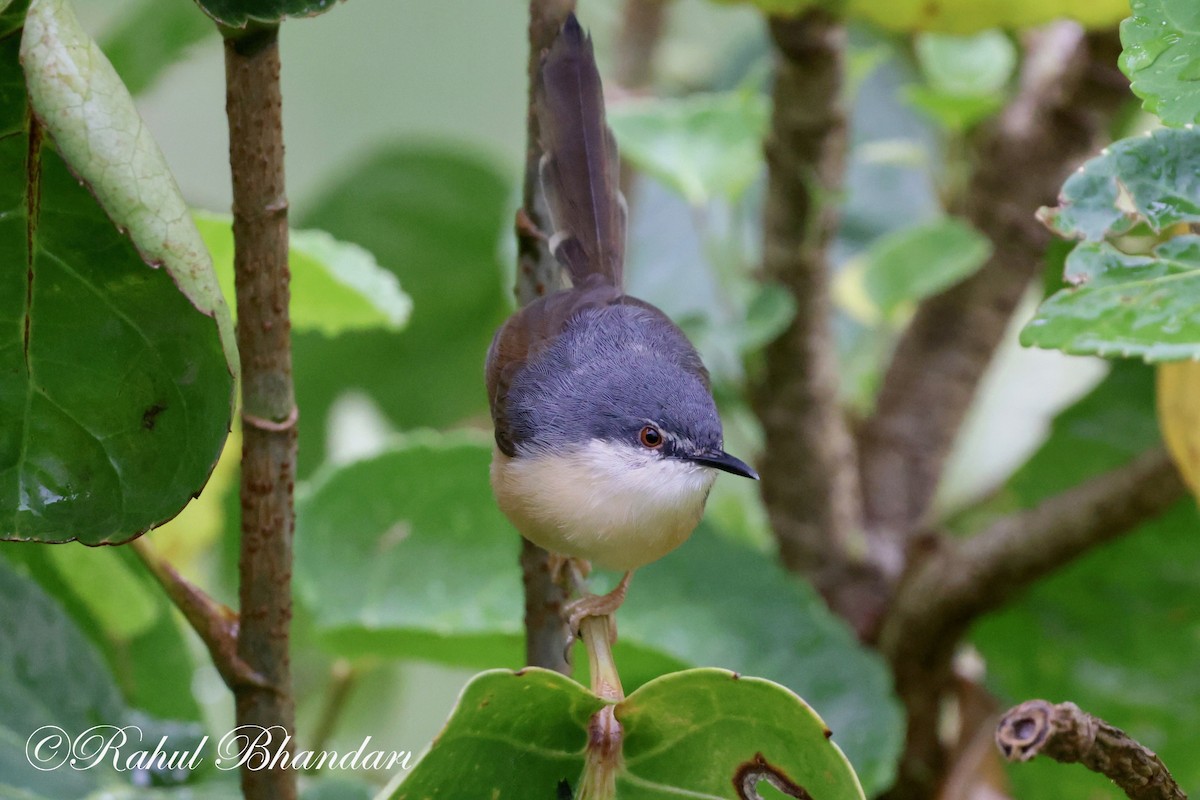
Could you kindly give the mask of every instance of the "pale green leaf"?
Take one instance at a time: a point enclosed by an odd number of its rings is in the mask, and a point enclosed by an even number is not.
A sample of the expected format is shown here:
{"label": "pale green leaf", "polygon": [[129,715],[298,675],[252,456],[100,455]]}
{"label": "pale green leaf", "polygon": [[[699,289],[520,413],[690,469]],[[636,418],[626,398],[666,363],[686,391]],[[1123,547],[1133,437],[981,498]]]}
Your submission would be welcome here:
{"label": "pale green leaf", "polygon": [[1124,49],[1119,62],[1121,68],[1130,79],[1133,92],[1141,97],[1145,108],[1159,116],[1166,125],[1182,125],[1200,122],[1200,5],[1192,0],[1131,0],[1133,16],[1122,23],[1120,33]]}
{"label": "pale green leaf", "polygon": [[[289,232],[289,267],[291,274],[291,293],[290,316],[293,328],[298,331],[310,330],[332,335],[350,331],[376,328],[392,331],[402,330],[408,319],[412,304],[393,273],[381,267],[367,250],[357,244],[339,241],[321,230],[294,230]],[[230,216],[194,211],[193,216],[212,258],[220,284],[228,297],[234,298],[233,240]]]}
{"label": "pale green leaf", "polygon": [[639,169],[668,185],[695,206],[715,198],[737,201],[763,170],[762,140],[768,119],[768,104],[765,97],[753,92],[739,91],[721,94],[696,94],[683,99],[664,99],[646,100],[615,106],[609,116],[622,156]]}

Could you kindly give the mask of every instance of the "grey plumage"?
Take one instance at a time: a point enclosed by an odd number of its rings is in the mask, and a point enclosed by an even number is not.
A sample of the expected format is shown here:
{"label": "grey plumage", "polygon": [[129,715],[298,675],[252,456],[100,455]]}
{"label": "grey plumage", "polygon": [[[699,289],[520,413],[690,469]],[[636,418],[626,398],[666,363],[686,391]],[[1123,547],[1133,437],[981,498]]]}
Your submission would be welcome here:
{"label": "grey plumage", "polygon": [[594,58],[592,43],[573,14],[568,17],[561,32],[543,58],[536,89],[535,104],[543,156],[540,167],[541,180],[553,227],[552,249],[578,287],[589,275],[603,275],[615,286],[621,286],[626,230],[626,211],[619,189],[619,158],[614,136],[606,123],[602,86]]}

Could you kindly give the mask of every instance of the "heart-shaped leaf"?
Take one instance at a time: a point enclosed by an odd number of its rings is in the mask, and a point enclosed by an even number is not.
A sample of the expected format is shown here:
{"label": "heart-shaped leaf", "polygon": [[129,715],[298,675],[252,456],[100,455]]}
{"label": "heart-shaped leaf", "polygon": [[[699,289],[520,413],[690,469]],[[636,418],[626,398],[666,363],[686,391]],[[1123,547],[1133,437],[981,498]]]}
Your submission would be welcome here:
{"label": "heart-shaped leaf", "polygon": [[61,0],[32,0],[26,17],[16,2],[0,18],[0,92],[8,99],[0,108],[0,204],[9,211],[0,223],[0,419],[0,538],[109,544],[124,541],[176,514],[203,487],[229,431],[237,359],[231,321],[204,248],[163,157],[150,138],[114,71]]}
{"label": "heart-shaped leaf", "polygon": [[[749,800],[761,782],[774,786],[785,796],[831,800],[863,798],[860,784],[820,717],[798,697],[777,683],[716,669],[697,669],[667,675],[644,685],[616,705],[614,712],[623,729],[623,759],[616,778],[616,798],[659,800],[691,798]],[[605,703],[569,679],[547,670],[529,669],[515,673],[500,670],[483,673],[467,685],[450,720],[430,751],[391,796],[395,800],[421,800],[446,795],[495,798],[572,797],[583,768],[589,718]]]}

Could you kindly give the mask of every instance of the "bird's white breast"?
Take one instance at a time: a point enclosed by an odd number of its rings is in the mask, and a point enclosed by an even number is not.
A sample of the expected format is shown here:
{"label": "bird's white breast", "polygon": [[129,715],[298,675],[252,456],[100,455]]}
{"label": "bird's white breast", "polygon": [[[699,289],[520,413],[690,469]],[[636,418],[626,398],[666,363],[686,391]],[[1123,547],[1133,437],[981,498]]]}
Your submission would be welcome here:
{"label": "bird's white breast", "polygon": [[661,457],[656,452],[600,440],[592,440],[566,453],[523,455],[513,458],[495,450],[490,479],[501,509],[525,537],[551,551],[590,560],[603,567],[629,571],[655,560],[681,544],[697,526],[716,473],[691,462]]}

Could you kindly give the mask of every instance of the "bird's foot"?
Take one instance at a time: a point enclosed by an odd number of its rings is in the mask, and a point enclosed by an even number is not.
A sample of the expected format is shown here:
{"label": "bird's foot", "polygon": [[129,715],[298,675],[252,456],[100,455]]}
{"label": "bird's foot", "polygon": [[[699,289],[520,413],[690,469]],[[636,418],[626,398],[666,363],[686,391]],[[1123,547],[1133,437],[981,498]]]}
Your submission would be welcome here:
{"label": "bird's foot", "polygon": [[615,644],[617,639],[615,613],[625,600],[632,571],[625,574],[613,590],[603,595],[587,595],[568,604],[564,610],[568,626],[568,649],[579,631],[582,621],[589,617],[609,617],[610,644]]}

